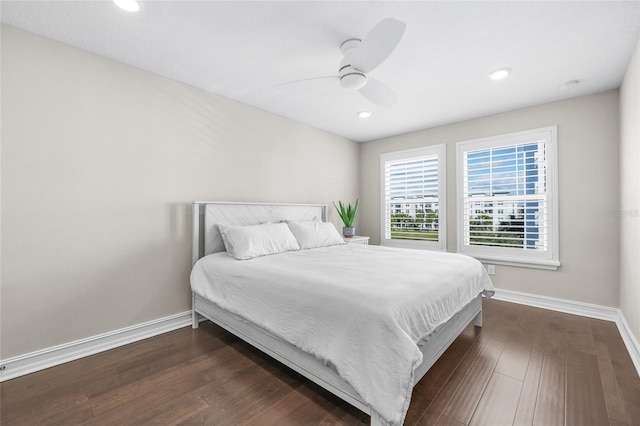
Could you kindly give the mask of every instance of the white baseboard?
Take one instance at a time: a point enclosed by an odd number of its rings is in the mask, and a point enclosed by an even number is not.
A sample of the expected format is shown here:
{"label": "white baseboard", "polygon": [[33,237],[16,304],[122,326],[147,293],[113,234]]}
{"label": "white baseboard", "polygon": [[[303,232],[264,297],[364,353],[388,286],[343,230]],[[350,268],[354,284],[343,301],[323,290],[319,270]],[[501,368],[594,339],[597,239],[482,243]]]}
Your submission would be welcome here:
{"label": "white baseboard", "polygon": [[619,310],[615,308],[592,304],[561,299],[551,297],[500,289],[495,289],[494,299],[499,300],[506,301],[555,311],[577,315],[616,322],[619,315]]}
{"label": "white baseboard", "polygon": [[504,301],[582,316],[615,322],[638,374],[640,377],[640,344],[630,329],[623,314],[620,309],[598,305],[561,299],[545,296],[500,289],[495,289],[495,294],[493,298]]}
{"label": "white baseboard", "polygon": [[18,377],[81,358],[131,343],[191,325],[191,310],[181,313],[120,329],[83,339],[6,359],[0,361],[0,382]]}
{"label": "white baseboard", "polygon": [[640,344],[637,339],[632,333],[624,316],[620,310],[620,314],[619,319],[616,323],[626,347],[637,371],[640,377]]}

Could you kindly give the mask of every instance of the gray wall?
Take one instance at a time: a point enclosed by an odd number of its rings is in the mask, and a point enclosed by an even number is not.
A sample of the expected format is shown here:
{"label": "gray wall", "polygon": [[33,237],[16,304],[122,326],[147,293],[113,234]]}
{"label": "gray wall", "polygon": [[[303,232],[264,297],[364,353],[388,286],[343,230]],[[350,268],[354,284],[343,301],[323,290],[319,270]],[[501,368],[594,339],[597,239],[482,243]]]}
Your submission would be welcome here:
{"label": "gray wall", "polygon": [[624,315],[631,330],[637,339],[640,341],[640,170],[640,40],[629,65],[620,90],[621,106],[620,116],[621,122],[620,157],[620,236],[621,240],[620,259],[620,308]]}
{"label": "gray wall", "polygon": [[499,288],[615,307],[619,304],[619,227],[618,218],[606,214],[619,207],[619,144],[619,91],[608,92],[523,109],[369,142],[360,146],[360,186],[361,212],[359,233],[370,235],[374,244],[380,241],[379,157],[382,153],[441,143],[447,143],[447,239],[448,251],[456,251],[456,142],[552,125],[558,125],[560,265],[557,271],[497,266],[493,282]]}
{"label": "gray wall", "polygon": [[[194,200],[218,200],[329,203],[333,200],[355,200],[357,193],[358,145],[353,142],[144,71],[9,27],[2,25],[2,182],[1,358],[6,358],[190,310],[190,202]],[[340,224],[332,208],[331,219]]]}

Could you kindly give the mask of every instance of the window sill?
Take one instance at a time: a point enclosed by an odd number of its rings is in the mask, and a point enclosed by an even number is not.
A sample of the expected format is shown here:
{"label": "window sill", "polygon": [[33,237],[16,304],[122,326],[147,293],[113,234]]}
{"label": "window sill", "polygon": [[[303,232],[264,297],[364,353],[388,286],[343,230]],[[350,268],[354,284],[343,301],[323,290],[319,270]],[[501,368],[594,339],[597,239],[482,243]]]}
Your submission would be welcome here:
{"label": "window sill", "polygon": [[446,252],[446,247],[443,247],[439,244],[430,243],[422,241],[408,240],[393,240],[383,239],[380,243],[381,246],[397,248],[401,248],[423,250],[435,251]]}
{"label": "window sill", "polygon": [[488,263],[492,264],[516,267],[549,270],[557,270],[560,266],[560,262],[556,260],[530,259],[517,259],[501,257],[488,256],[476,255],[478,254],[461,253],[474,258],[483,263]]}

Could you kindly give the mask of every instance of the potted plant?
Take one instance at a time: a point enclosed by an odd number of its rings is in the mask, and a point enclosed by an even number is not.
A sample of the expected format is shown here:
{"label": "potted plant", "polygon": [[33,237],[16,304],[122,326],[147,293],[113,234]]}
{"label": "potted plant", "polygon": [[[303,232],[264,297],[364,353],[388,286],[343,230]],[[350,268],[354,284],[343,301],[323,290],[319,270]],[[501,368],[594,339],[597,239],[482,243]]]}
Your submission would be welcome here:
{"label": "potted plant", "polygon": [[343,236],[346,238],[352,238],[355,234],[355,228],[353,225],[356,215],[359,203],[359,199],[357,199],[354,207],[349,204],[345,207],[341,201],[337,202],[340,203],[337,205],[333,203],[344,225],[343,230]]}

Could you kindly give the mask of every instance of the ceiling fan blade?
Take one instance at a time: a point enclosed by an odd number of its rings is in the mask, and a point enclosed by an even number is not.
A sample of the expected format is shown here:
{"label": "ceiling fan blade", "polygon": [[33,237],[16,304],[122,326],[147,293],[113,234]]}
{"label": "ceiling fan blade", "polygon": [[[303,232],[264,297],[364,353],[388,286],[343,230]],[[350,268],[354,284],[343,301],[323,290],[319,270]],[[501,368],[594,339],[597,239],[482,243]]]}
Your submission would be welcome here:
{"label": "ceiling fan blade", "polygon": [[358,46],[353,49],[353,61],[352,65],[366,73],[370,72],[387,59],[395,49],[402,37],[406,28],[406,24],[398,20],[391,18],[387,18],[380,22],[369,32]]}
{"label": "ceiling fan blade", "polygon": [[340,78],[337,76],[334,75],[330,76],[325,76],[308,78],[297,80],[280,83],[273,86],[274,88],[277,87],[303,82],[322,79],[332,79],[337,80]]}
{"label": "ceiling fan blade", "polygon": [[393,107],[397,101],[397,96],[392,89],[380,81],[368,76],[366,85],[359,90],[361,95],[370,101],[378,105],[388,108]]}

